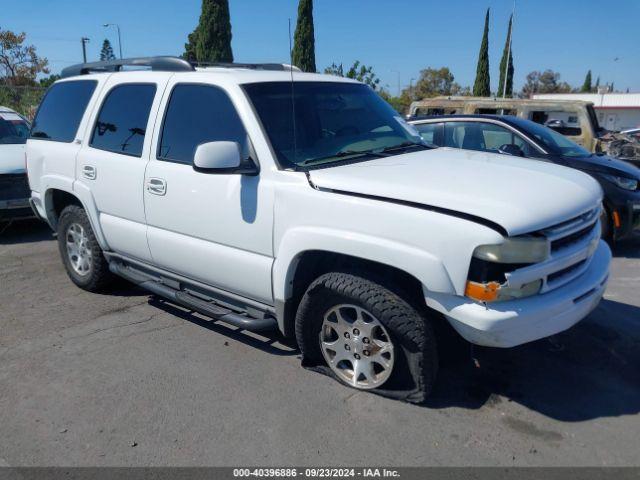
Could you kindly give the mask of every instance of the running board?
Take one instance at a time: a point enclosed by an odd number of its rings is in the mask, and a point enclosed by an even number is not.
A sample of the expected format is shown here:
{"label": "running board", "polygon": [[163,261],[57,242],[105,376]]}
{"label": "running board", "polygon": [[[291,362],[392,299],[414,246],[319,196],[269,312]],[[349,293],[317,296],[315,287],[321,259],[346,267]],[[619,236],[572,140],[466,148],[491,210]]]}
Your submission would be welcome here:
{"label": "running board", "polygon": [[117,261],[111,261],[108,266],[111,272],[153,293],[211,318],[246,330],[255,331],[273,330],[278,326],[275,318],[267,316],[260,318],[251,317],[242,313],[237,313],[230,309],[218,305],[212,301],[207,301],[197,297],[185,291],[174,288],[165,284],[159,279],[135,270]]}

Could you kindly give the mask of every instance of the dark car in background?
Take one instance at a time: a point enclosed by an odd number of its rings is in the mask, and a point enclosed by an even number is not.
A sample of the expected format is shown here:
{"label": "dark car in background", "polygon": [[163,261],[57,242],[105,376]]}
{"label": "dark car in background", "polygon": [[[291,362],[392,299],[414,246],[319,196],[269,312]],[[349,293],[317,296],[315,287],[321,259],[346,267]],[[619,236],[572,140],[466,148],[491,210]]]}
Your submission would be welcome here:
{"label": "dark car in background", "polygon": [[486,115],[444,115],[446,116],[414,117],[409,119],[427,143],[437,147],[448,147],[490,152],[529,158],[554,163],[583,171],[596,179],[604,190],[604,208],[602,214],[603,237],[609,240],[618,240],[640,233],[640,169],[626,162],[604,155],[592,153],[553,130],[532,121],[512,116]]}

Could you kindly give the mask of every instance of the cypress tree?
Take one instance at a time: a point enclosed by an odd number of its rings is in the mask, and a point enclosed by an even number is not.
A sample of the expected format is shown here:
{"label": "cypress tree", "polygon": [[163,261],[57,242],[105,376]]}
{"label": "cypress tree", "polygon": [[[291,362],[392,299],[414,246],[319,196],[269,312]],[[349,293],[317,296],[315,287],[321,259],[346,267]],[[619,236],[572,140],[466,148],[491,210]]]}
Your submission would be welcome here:
{"label": "cypress tree", "polygon": [[103,61],[109,60],[113,60],[116,58],[114,54],[113,49],[108,39],[105,39],[103,43],[102,48],[100,54],[100,60]]}
{"label": "cypress tree", "polygon": [[198,29],[196,28],[192,33],[188,35],[188,40],[185,44],[185,51],[182,56],[185,59],[189,61],[197,61],[196,50],[196,46]]}
{"label": "cypress tree", "polygon": [[591,70],[589,70],[586,75],[584,82],[580,90],[582,92],[587,92],[587,93],[592,91],[592,75]]}
{"label": "cypress tree", "polygon": [[228,0],[203,0],[202,5],[202,9],[198,26],[195,31],[195,49],[196,59],[201,62],[223,62],[221,63],[233,62],[233,55],[231,45],[232,34],[231,29],[229,7]]}
{"label": "cypress tree", "polygon": [[486,13],[484,29],[477,66],[477,70],[473,90],[473,96],[487,97],[491,95],[490,86],[489,61],[488,46],[489,22],[489,9],[487,9]]}
{"label": "cypress tree", "polygon": [[[500,65],[499,84],[497,94],[498,96],[502,96],[505,91],[504,89],[505,85],[505,71],[506,69],[506,97],[513,97],[513,76],[514,72],[512,51],[512,26],[513,14],[509,20],[507,37]],[[508,69],[507,66],[507,60],[508,62]]]}
{"label": "cypress tree", "polygon": [[303,71],[308,72],[316,72],[314,28],[313,19],[313,0],[300,0],[298,7],[298,15],[296,28],[294,38],[294,44],[292,54],[292,63]]}

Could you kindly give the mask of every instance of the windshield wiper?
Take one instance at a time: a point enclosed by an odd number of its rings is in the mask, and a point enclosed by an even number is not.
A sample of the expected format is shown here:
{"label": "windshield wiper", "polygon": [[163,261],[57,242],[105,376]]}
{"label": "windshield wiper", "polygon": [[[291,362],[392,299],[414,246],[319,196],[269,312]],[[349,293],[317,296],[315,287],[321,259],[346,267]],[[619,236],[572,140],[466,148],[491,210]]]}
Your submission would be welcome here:
{"label": "windshield wiper", "polygon": [[308,165],[316,163],[322,163],[325,161],[336,159],[341,159],[345,157],[351,157],[356,158],[365,157],[380,158],[388,156],[383,153],[370,150],[359,151],[355,150],[344,150],[338,152],[335,154],[324,157],[308,159],[298,163],[300,166],[304,165]]}
{"label": "windshield wiper", "polygon": [[393,152],[399,150],[405,150],[410,148],[419,147],[426,149],[430,149],[434,148],[422,143],[417,142],[413,142],[407,141],[409,142],[404,142],[393,146],[387,147],[381,150],[382,153],[388,153]]}
{"label": "windshield wiper", "polygon": [[357,150],[344,150],[340,151],[335,154],[319,158],[305,160],[297,164],[301,166],[324,162],[335,159],[341,159],[345,157],[362,158],[360,157],[371,158],[380,158],[389,157],[394,152],[404,150],[411,148],[420,147],[424,149],[433,149],[426,144],[415,142],[403,142],[403,143],[380,149],[359,151]]}

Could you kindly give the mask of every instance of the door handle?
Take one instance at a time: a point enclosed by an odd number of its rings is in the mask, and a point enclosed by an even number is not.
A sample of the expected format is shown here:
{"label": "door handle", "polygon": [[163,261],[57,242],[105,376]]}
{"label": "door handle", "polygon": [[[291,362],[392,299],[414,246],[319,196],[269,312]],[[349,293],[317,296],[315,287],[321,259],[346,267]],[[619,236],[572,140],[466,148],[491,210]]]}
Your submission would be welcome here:
{"label": "door handle", "polygon": [[97,176],[97,169],[94,167],[90,165],[84,165],[82,169],[82,173],[83,177],[84,177],[91,180],[95,180]]}
{"label": "door handle", "polygon": [[166,194],[167,185],[165,180],[158,178],[150,178],[147,183],[147,189],[149,193],[162,196]]}

